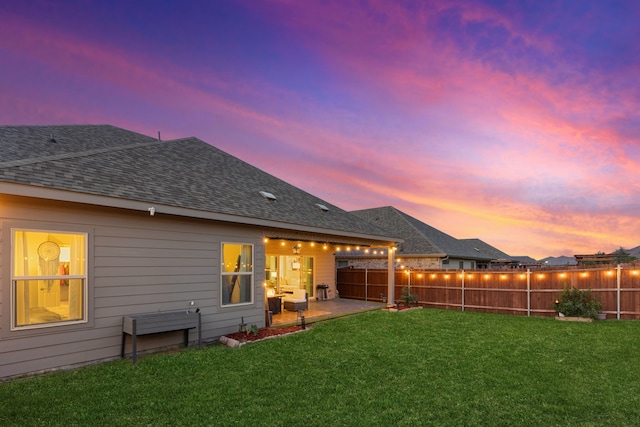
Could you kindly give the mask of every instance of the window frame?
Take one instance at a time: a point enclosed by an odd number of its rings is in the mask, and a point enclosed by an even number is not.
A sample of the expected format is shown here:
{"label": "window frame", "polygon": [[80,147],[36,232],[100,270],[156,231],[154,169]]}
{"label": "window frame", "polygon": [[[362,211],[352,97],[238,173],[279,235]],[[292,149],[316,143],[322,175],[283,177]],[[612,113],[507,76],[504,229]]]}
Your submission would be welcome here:
{"label": "window frame", "polygon": [[[19,331],[36,330],[48,328],[82,324],[89,324],[89,248],[90,234],[85,231],[73,231],[63,228],[48,227],[44,228],[22,227],[17,226],[10,228],[10,246],[9,251],[10,273],[9,289],[10,307],[10,331]],[[51,276],[44,275],[38,276],[16,276],[15,267],[15,252],[16,244],[15,240],[17,232],[23,232],[59,234],[80,235],[84,237],[83,257],[84,261],[83,274],[78,274],[61,276],[57,275]],[[43,280],[60,280],[62,276],[66,280],[81,280],[82,284],[82,307],[81,311],[82,315],[81,319],[68,320],[22,325],[17,325],[17,283],[20,281]]]}
{"label": "window frame", "polygon": [[[220,306],[224,308],[229,308],[243,306],[253,305],[255,298],[255,245],[251,243],[237,242],[230,242],[221,242],[220,263]],[[226,272],[223,266],[225,245],[247,246],[251,248],[251,258],[250,263],[251,267],[251,271],[247,272],[237,271],[239,272]],[[236,303],[229,302],[225,304],[224,300],[224,294],[223,289],[226,284],[225,277],[234,275],[243,276],[245,277],[250,276],[250,300]]]}

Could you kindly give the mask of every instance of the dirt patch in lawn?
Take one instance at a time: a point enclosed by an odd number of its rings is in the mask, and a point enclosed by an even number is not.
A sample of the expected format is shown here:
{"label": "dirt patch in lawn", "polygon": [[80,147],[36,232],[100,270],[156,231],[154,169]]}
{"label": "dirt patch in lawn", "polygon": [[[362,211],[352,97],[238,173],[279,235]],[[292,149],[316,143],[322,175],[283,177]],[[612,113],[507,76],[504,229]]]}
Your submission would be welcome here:
{"label": "dirt patch in lawn", "polygon": [[229,339],[235,340],[242,343],[247,342],[253,342],[272,337],[275,337],[292,333],[297,332],[303,330],[301,326],[288,326],[290,327],[274,328],[263,328],[259,329],[257,333],[252,331],[246,332],[238,332],[230,334],[224,335]]}
{"label": "dirt patch in lawn", "polygon": [[422,306],[417,305],[406,306],[408,305],[393,305],[395,306],[388,307],[384,307],[383,310],[388,311],[394,312],[411,310],[414,309],[422,309]]}

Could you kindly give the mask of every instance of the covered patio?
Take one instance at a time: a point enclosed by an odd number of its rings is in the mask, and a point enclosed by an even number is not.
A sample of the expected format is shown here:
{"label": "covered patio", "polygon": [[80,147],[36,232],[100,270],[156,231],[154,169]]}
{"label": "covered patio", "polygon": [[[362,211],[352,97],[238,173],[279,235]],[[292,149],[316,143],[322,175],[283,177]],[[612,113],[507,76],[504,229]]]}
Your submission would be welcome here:
{"label": "covered patio", "polygon": [[[318,300],[310,299],[308,309],[303,311],[304,318],[306,323],[311,323],[332,318],[340,317],[383,308],[386,304],[378,302],[344,299]],[[271,326],[281,326],[295,324],[298,319],[298,312],[285,310],[283,309],[280,313],[272,315],[272,321]]]}

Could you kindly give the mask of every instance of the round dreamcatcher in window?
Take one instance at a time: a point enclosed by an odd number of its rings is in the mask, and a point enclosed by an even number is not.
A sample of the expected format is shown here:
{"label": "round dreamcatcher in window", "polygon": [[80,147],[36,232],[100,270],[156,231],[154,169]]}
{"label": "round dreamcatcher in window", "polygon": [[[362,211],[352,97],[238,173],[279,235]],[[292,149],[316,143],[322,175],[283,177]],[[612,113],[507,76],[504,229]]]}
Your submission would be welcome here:
{"label": "round dreamcatcher in window", "polygon": [[49,241],[45,241],[39,245],[37,252],[41,259],[45,261],[50,261],[54,260],[58,258],[60,254],[60,247],[55,242]]}

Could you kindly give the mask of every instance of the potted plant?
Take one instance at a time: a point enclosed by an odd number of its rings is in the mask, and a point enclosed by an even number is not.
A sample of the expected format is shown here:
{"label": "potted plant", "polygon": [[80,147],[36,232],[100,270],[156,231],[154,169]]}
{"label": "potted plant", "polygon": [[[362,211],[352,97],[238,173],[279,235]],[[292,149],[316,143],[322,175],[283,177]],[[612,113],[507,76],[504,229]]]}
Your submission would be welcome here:
{"label": "potted plant", "polygon": [[594,319],[598,317],[602,310],[602,303],[592,294],[591,290],[582,290],[575,288],[570,288],[566,287],[555,301],[554,307],[559,317],[574,317]]}

